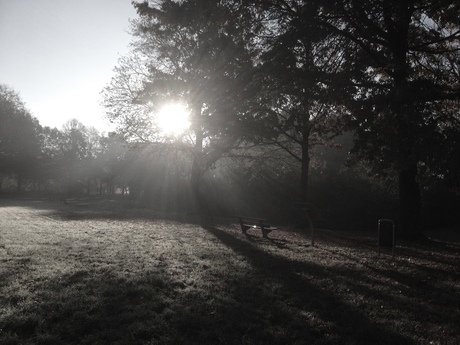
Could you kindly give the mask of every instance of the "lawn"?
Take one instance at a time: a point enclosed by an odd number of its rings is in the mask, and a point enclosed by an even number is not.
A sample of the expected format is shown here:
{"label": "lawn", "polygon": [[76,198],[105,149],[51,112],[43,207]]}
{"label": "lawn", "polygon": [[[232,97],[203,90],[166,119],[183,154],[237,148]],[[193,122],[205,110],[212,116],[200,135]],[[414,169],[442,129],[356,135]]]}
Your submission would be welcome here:
{"label": "lawn", "polygon": [[460,344],[460,257],[460,232],[451,230],[430,234],[426,242],[415,244],[399,242],[393,259],[389,252],[378,255],[375,229],[359,232],[333,231],[319,228],[314,248],[309,236],[279,225],[280,231],[271,232],[270,239],[263,239],[260,232],[249,231],[248,237],[242,234],[237,224],[230,222],[217,222],[211,226],[201,226],[181,215],[163,216],[139,209],[119,200],[98,199],[79,200],[66,204],[50,200],[22,200],[0,199],[0,344],[456,344]]}

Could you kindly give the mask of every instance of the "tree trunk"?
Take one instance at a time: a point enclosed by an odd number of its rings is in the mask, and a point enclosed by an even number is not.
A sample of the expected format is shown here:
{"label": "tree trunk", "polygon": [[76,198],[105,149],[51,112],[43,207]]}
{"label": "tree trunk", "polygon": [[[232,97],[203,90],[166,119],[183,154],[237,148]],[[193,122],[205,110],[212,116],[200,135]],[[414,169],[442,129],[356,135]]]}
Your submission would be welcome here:
{"label": "tree trunk", "polygon": [[399,191],[400,213],[400,228],[398,232],[399,237],[406,239],[418,239],[422,237],[422,232],[420,219],[421,213],[421,196],[419,183],[417,181],[417,168],[416,164],[412,164],[399,172]]}
{"label": "tree trunk", "polygon": [[310,160],[309,151],[309,146],[308,137],[309,133],[303,133],[302,151],[301,164],[301,175],[300,179],[301,197],[301,202],[307,202],[308,196],[309,171]]}
{"label": "tree trunk", "polygon": [[201,216],[209,215],[209,210],[204,196],[201,190],[201,184],[202,178],[206,169],[203,154],[203,145],[204,135],[201,123],[201,118],[202,104],[198,102],[195,106],[194,112],[192,120],[194,125],[192,125],[195,135],[195,141],[196,139],[193,155],[193,160],[190,179],[192,195],[195,205],[196,212]]}

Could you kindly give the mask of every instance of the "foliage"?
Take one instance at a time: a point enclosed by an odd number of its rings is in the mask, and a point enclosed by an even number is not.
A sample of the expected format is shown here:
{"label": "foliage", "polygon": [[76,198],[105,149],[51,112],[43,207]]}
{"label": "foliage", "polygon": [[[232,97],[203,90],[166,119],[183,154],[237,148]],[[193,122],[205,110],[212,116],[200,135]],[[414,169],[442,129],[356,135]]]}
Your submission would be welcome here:
{"label": "foliage", "polygon": [[447,135],[452,138],[452,133],[448,133],[458,121],[458,111],[447,110],[459,99],[459,64],[460,32],[457,19],[459,15],[460,7],[448,1],[369,1],[351,0],[343,2],[329,2],[324,18],[324,25],[349,40],[349,50],[345,51],[346,61],[344,67],[355,90],[348,104],[354,119],[354,126],[358,135],[354,150],[359,158],[369,161],[377,173],[393,170],[399,172],[399,195],[401,207],[401,228],[408,237],[417,237],[421,235],[420,226],[421,195],[418,177],[420,172],[419,165],[436,167],[440,149],[446,140]]}
{"label": "foliage", "polygon": [[[191,126],[192,142],[209,148],[215,146],[224,147],[224,142],[219,144],[216,138],[222,139],[231,135],[232,127],[236,125],[236,113],[241,106],[247,81],[245,75],[250,75],[251,62],[249,53],[246,49],[243,35],[249,36],[236,17],[225,7],[214,1],[160,1],[153,4],[141,3],[135,4],[140,17],[133,22],[132,34],[137,39],[132,43],[133,51],[130,57],[122,58],[114,79],[105,89],[103,94],[109,117],[120,124],[120,130],[129,138],[135,141],[160,141],[165,139],[156,127],[155,116],[163,105],[169,101],[184,102],[191,111]],[[234,143],[228,137],[228,147]]]}
{"label": "foliage", "polygon": [[21,191],[21,183],[24,178],[32,178],[36,170],[38,153],[39,148],[38,135],[40,127],[38,122],[29,112],[18,94],[8,86],[0,84],[0,179],[5,175],[15,175],[19,181],[17,187]]}
{"label": "foliage", "polygon": [[342,62],[343,39],[332,34],[319,23],[321,8],[318,2],[275,2],[255,10],[254,15],[263,25],[263,34],[259,38],[258,44],[262,47],[256,82],[260,85],[254,101],[253,114],[257,122],[253,129],[255,136],[272,145],[273,150],[282,149],[300,163],[300,198],[306,201],[308,194],[308,179],[312,149],[317,145],[329,144],[332,138],[343,130],[348,114],[341,104],[339,95],[333,87],[333,76],[341,70]]}
{"label": "foliage", "polygon": [[[245,25],[245,16],[220,2],[212,1],[196,1],[192,0],[180,2],[166,0],[155,2],[134,3],[140,17],[133,22],[132,34],[137,39],[132,43],[133,53],[131,58],[121,60],[121,67],[116,70],[117,74],[110,85],[104,90],[104,103],[109,109],[108,115],[121,126],[121,131],[129,140],[159,143],[172,142],[175,148],[189,153],[192,158],[192,164],[190,180],[192,189],[200,209],[206,211],[207,206],[202,194],[201,180],[205,172],[214,165],[216,161],[236,148],[244,138],[241,122],[244,118],[247,100],[251,95],[248,89],[252,76],[254,54],[248,47],[247,42],[252,40],[255,35],[254,28]],[[190,112],[190,132],[179,138],[165,138],[156,126],[155,117],[164,104],[172,101],[185,103]],[[164,145],[156,145],[160,148],[169,147]]]}

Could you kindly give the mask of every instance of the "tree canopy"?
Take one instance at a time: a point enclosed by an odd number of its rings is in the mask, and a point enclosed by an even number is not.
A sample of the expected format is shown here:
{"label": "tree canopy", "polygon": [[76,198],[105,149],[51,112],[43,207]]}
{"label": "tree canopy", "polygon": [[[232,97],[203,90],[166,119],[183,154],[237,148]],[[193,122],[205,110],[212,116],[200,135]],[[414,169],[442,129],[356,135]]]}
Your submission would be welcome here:
{"label": "tree canopy", "polygon": [[460,6],[449,1],[366,1],[328,1],[323,24],[349,41],[348,49],[345,53],[350,82],[354,90],[347,105],[352,113],[357,137],[354,150],[358,157],[369,162],[376,173],[382,174],[386,171],[396,171],[399,175],[399,193],[401,208],[401,226],[408,237],[420,236],[420,223],[421,193],[419,184],[421,169],[436,169],[441,146],[445,146],[446,139],[457,141],[449,130],[458,125],[458,101],[460,93],[459,72],[460,28],[458,21]]}
{"label": "tree canopy", "polygon": [[211,167],[219,158],[237,148],[244,137],[242,127],[245,118],[247,101],[252,96],[250,88],[252,81],[255,53],[247,45],[256,35],[251,26],[245,25],[247,18],[232,7],[215,1],[165,1],[134,3],[140,17],[133,22],[132,32],[134,37],[132,58],[122,60],[116,76],[104,92],[106,106],[113,121],[118,122],[126,136],[135,140],[142,139],[154,142],[165,141],[164,133],[161,133],[155,123],[155,117],[166,102],[183,102],[190,111],[190,131],[174,142],[177,148],[188,151],[193,158],[191,173],[191,183],[199,202],[203,207],[203,200],[199,196],[200,181],[205,171]]}

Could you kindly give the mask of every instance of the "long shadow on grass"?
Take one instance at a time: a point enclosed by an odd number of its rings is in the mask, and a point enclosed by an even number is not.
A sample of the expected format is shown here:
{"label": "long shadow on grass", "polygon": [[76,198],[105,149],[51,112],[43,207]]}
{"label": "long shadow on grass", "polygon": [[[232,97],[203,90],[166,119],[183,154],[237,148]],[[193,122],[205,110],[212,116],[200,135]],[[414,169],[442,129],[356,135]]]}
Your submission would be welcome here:
{"label": "long shadow on grass", "polygon": [[[187,291],[183,285],[158,272],[146,272],[141,276],[131,280],[120,278],[114,273],[84,270],[70,274],[61,276],[47,283],[35,296],[36,302],[28,308],[17,308],[16,312],[0,319],[0,344],[172,344],[225,344],[262,343],[257,340],[253,342],[244,339],[246,332],[240,327],[249,324],[243,321],[245,311],[251,310],[229,299],[216,298],[211,292]],[[269,338],[263,343],[271,343]]]}
{"label": "long shadow on grass", "polygon": [[[448,342],[444,340],[453,338],[457,331],[460,318],[457,307],[459,303],[459,296],[454,288],[436,286],[436,275],[426,274],[424,269],[419,269],[403,272],[394,267],[390,268],[375,266],[370,263],[364,265],[368,274],[361,274],[355,269],[346,267],[333,270],[329,273],[334,275],[334,280],[339,284],[346,287],[349,291],[356,292],[376,308],[381,308],[381,313],[383,318],[391,317],[401,325],[401,329],[412,334],[414,338],[423,337],[430,339],[436,339],[440,336],[444,337],[440,343],[451,344],[459,343],[454,340]],[[442,277],[451,279],[457,275],[443,274]],[[426,279],[430,276],[434,277],[432,282]],[[350,260],[349,256],[344,256],[345,260]],[[422,330],[420,326],[427,326]],[[412,323],[417,326],[408,326]]]}
{"label": "long shadow on grass", "polygon": [[[158,269],[137,273],[131,277],[119,275],[116,270],[95,269],[91,268],[60,275],[36,284],[33,293],[23,302],[13,298],[10,303],[24,303],[18,306],[4,306],[13,310],[0,315],[0,344],[279,344],[411,344],[409,340],[372,324],[365,316],[349,307],[332,293],[306,281],[298,276],[296,272],[307,272],[313,277],[328,277],[330,273],[325,273],[319,265],[294,263],[265,253],[251,245],[215,228],[206,229],[238,255],[247,259],[253,268],[246,267],[238,260],[232,263],[230,257],[215,258],[222,270],[205,269],[203,279],[195,288],[174,277],[168,268],[164,270]],[[202,255],[219,254],[211,246]]]}
{"label": "long shadow on grass", "polygon": [[83,270],[69,274],[65,274],[44,284],[34,297],[36,301],[27,308],[17,308],[16,312],[0,319],[0,343],[5,344],[223,344],[303,344],[306,340],[311,344],[341,343],[340,338],[332,342],[324,339],[331,337],[302,322],[299,316],[288,314],[289,309],[284,307],[265,290],[269,286],[262,286],[263,281],[252,278],[245,280],[236,272],[224,272],[218,277],[224,281],[222,287],[211,286],[208,290],[188,289],[183,284],[171,280],[167,275],[149,271],[131,280],[117,277],[115,272],[101,272]]}
{"label": "long shadow on grass", "polygon": [[[30,307],[9,315],[0,320],[0,343],[6,344],[144,344],[148,342],[173,343],[174,333],[169,330],[168,317],[173,319],[174,307],[168,297],[175,287],[166,277],[147,273],[142,279],[130,280],[118,278],[113,274],[106,272],[79,271],[50,281],[38,291],[36,298],[40,303],[32,303]],[[165,309],[172,306],[171,313],[164,313]]]}
{"label": "long shadow on grass", "polygon": [[[264,285],[265,275],[255,276],[245,268],[235,272],[235,266],[230,263],[226,269],[226,258],[214,258],[224,267],[221,272],[205,267],[204,277],[197,287],[188,285],[179,277],[171,275],[170,267],[137,273],[130,278],[119,275],[115,268],[111,270],[91,268],[51,277],[31,285],[28,295],[13,294],[4,300],[4,310],[0,310],[0,344],[240,344],[286,344],[303,343],[306,338],[312,343],[329,343],[323,340],[327,335],[305,323],[300,315],[292,315],[287,307],[274,298],[272,284]],[[209,251],[201,253],[202,256],[216,254],[210,243]]]}
{"label": "long shadow on grass", "polygon": [[[253,289],[263,294],[256,299],[260,304],[265,298],[270,307],[281,309],[278,303],[291,300],[295,304],[291,310],[304,315],[304,326],[314,329],[316,324],[320,335],[312,333],[312,338],[294,339],[299,342],[333,344],[413,344],[413,341],[401,335],[397,334],[374,323],[365,315],[359,311],[352,308],[335,294],[301,277],[298,272],[306,272],[311,278],[328,279],[334,279],[334,276],[324,270],[320,265],[295,262],[268,254],[247,242],[238,239],[221,230],[214,227],[205,227],[210,232],[236,253],[244,255],[255,269],[254,275],[263,274],[270,282],[264,288],[272,287],[272,292],[263,291],[255,284],[260,284],[260,277],[244,282],[245,288],[238,292],[237,299]],[[289,319],[294,320],[299,316],[284,312],[283,318],[277,321],[289,325]],[[276,318],[272,323],[276,325]]]}
{"label": "long shadow on grass", "polygon": [[94,218],[98,216],[102,218],[107,217],[115,217],[116,215],[129,216],[135,217],[139,214],[130,214],[130,211],[142,211],[146,210],[135,201],[125,198],[110,198],[105,196],[99,197],[94,196],[75,198],[69,201],[65,199],[61,199],[57,196],[53,197],[12,198],[7,198],[0,196],[0,208],[5,207],[20,207],[33,209],[47,211],[49,216],[73,216],[77,219]]}

